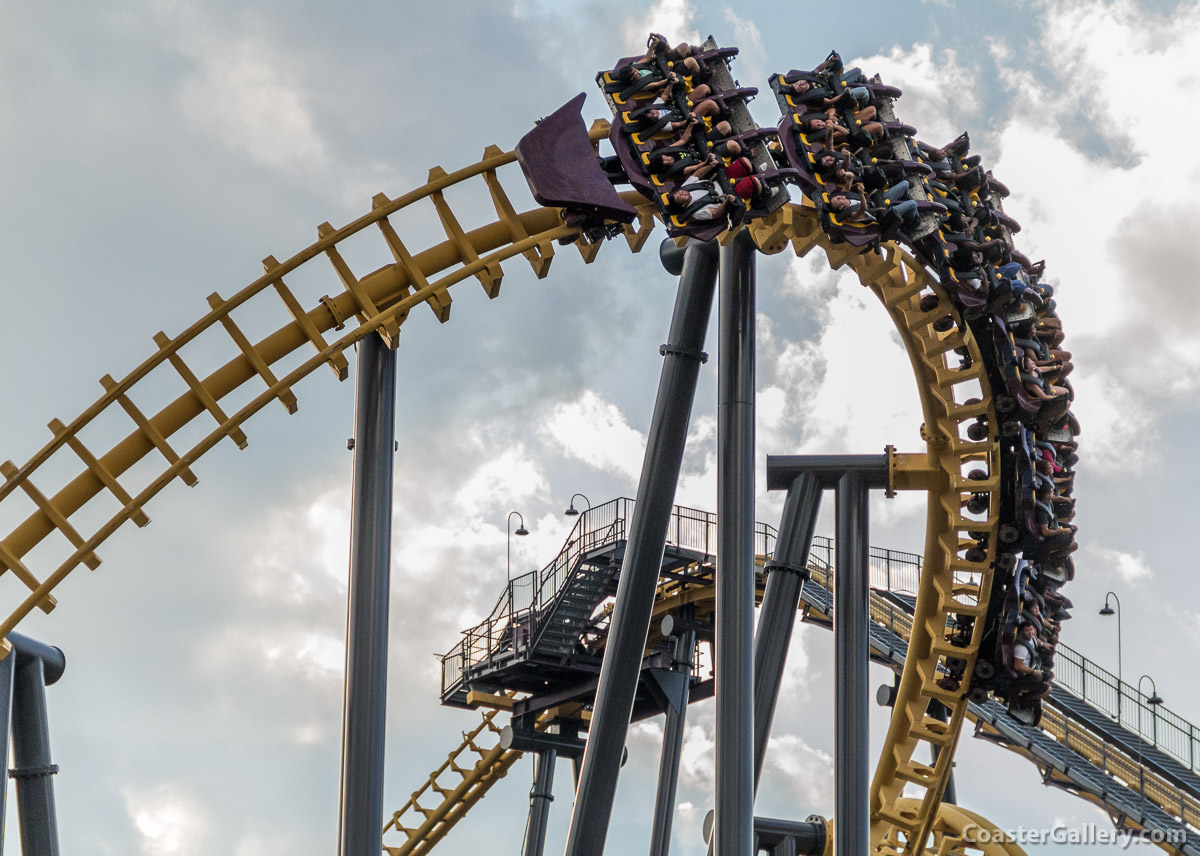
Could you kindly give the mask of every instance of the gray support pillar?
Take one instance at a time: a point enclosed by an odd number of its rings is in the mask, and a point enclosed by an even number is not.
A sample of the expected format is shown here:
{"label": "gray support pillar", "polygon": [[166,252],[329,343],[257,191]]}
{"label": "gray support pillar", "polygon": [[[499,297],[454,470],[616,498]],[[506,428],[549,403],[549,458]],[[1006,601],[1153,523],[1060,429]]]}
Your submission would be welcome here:
{"label": "gray support pillar", "polygon": [[383,823],[383,768],[385,737],[389,580],[390,574],[391,523],[395,424],[396,356],[375,333],[358,342],[349,585],[341,773],[339,855],[344,856],[379,856]]}
{"label": "gray support pillar", "polygon": [[[57,770],[50,757],[48,714],[46,700],[46,673],[43,661],[39,657],[24,659],[14,670],[14,700],[12,726],[14,769],[22,853],[44,856],[59,856],[59,847],[52,776]],[[13,651],[8,659],[15,659],[18,655]]]}
{"label": "gray support pillar", "polygon": [[836,556],[834,580],[835,692],[835,793],[834,856],[861,856],[869,851],[869,729],[868,716],[869,694],[868,682],[869,650],[868,523],[869,495],[867,485],[860,473],[851,470],[844,473],[837,483],[836,525]]}
{"label": "gray support pillar", "polygon": [[56,814],[52,776],[59,769],[51,762],[48,712],[45,688],[59,680],[65,669],[65,657],[62,650],[17,633],[9,633],[13,649],[0,668],[9,682],[3,694],[10,704],[2,721],[5,734],[3,761],[8,762],[7,733],[11,720],[14,768],[11,774],[15,781],[22,853],[55,856],[59,853]]}
{"label": "gray support pillar", "polygon": [[530,794],[530,805],[524,856],[543,856],[550,804],[553,800],[553,777],[557,754],[555,748],[545,748],[536,754],[536,773],[533,787]]}
{"label": "gray support pillar", "polygon": [[9,656],[0,662],[0,759],[4,759],[0,772],[0,856],[3,854],[5,822],[7,805],[9,744],[10,727],[12,719],[12,707],[15,663],[17,658],[15,652],[10,652]]}
{"label": "gray support pillar", "polygon": [[721,252],[721,279],[719,307],[717,560],[715,610],[715,856],[750,856],[753,848],[754,761],[753,652],[756,565],[754,558],[755,248],[747,230],[742,230]]}
{"label": "gray support pillar", "polygon": [[715,243],[692,241],[687,247],[669,337],[661,351],[665,357],[624,558],[583,760],[578,778],[577,793],[565,851],[568,856],[599,856],[603,852],[652,612],[700,363],[706,358],[702,351],[712,303],[717,268]]}
{"label": "gray support pillar", "polygon": [[755,753],[754,780],[756,789],[760,778],[804,580],[808,577],[808,557],[820,505],[822,489],[815,475],[806,472],[799,475],[789,488],[782,514],[775,551],[766,566],[766,583],[755,640],[754,661],[754,741]]}
{"label": "gray support pillar", "polygon": [[[695,644],[695,631],[687,625],[676,638],[672,668],[686,675],[678,697],[667,708],[660,762],[654,814],[651,835],[650,856],[667,856],[669,850],[687,708],[690,690],[690,682]],[[690,624],[694,611],[691,605],[684,607],[684,620]]]}

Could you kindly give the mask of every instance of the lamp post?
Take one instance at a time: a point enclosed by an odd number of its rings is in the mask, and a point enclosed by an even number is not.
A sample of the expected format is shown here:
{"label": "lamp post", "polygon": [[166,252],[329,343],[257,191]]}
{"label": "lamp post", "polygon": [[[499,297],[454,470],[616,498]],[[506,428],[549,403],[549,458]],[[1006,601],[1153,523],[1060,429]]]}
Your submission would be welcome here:
{"label": "lamp post", "polygon": [[1152,707],[1152,732],[1151,743],[1156,745],[1156,725],[1157,719],[1156,708],[1163,703],[1163,699],[1157,694],[1156,685],[1153,678],[1148,675],[1142,675],[1138,680],[1137,688],[1139,697],[1142,693],[1141,688],[1143,680],[1149,680],[1151,684],[1151,695],[1145,699],[1145,705],[1138,703],[1138,783],[1140,796],[1144,800],[1144,788],[1141,745],[1143,735],[1141,721],[1142,710],[1146,704]]}
{"label": "lamp post", "polygon": [[511,537],[514,533],[511,529],[511,519],[515,514],[520,522],[515,534],[519,536],[525,536],[529,534],[528,530],[525,527],[522,515],[516,511],[510,511],[507,520],[508,533],[507,546],[507,574],[508,580],[511,584]]}
{"label": "lamp post", "polygon": [[[1151,695],[1145,699],[1145,704],[1151,706],[1152,710],[1152,729],[1151,742],[1156,745],[1157,741],[1156,726],[1156,713],[1155,708],[1163,703],[1163,699],[1157,694],[1155,682],[1151,676],[1147,675],[1142,675],[1139,679],[1137,687],[1140,696],[1142,693],[1141,688],[1143,680],[1149,680],[1151,684]],[[1139,706],[1139,719],[1138,726],[1139,734],[1141,734],[1141,706]]]}
{"label": "lamp post", "polygon": [[564,515],[573,517],[579,515],[580,511],[575,508],[574,503],[574,499],[578,497],[582,498],[587,504],[587,510],[591,510],[591,504],[587,497],[581,493],[574,493],[570,500],[569,508],[564,511]]}
{"label": "lamp post", "polygon": [[[1123,680],[1122,675],[1122,651],[1121,626],[1120,601],[1116,594],[1110,591],[1106,595],[1105,604],[1098,613],[1102,616],[1110,616],[1115,614],[1117,619],[1118,649],[1118,674],[1117,697],[1117,717],[1118,725],[1121,721],[1121,701]],[[1109,604],[1109,598],[1116,602],[1116,611]]]}

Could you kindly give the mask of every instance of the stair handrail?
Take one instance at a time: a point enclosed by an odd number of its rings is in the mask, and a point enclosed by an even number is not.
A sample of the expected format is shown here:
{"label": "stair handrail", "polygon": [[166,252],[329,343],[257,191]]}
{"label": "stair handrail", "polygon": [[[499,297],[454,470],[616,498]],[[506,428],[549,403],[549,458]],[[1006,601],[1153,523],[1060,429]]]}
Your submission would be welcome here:
{"label": "stair handrail", "polygon": [[[1197,771],[1200,760],[1200,728],[1162,704],[1149,705],[1149,697],[1136,687],[1125,682],[1084,656],[1060,642],[1056,649],[1053,683],[1062,686],[1150,745],[1179,762],[1192,771]],[[1118,693],[1122,703],[1117,703]]]}
{"label": "stair handrail", "polygon": [[[552,606],[577,572],[580,556],[622,540],[635,503],[630,497],[620,497],[582,511],[558,555],[544,568],[514,577],[508,583],[487,618],[463,632],[463,638],[443,658],[443,692],[460,681],[467,669],[490,660],[502,650],[517,647],[506,643],[517,641],[517,626],[522,625],[519,637],[527,643],[536,638],[538,617],[546,618]],[[693,550],[715,558],[717,516],[713,513],[676,505],[672,508],[666,541],[673,546]],[[756,522],[754,538],[756,556],[769,555],[774,545],[777,530],[766,524]]]}
{"label": "stair handrail", "polygon": [[[507,634],[515,634],[515,628],[531,614],[538,613],[555,598],[566,581],[567,574],[577,557],[610,541],[615,541],[623,531],[628,506],[632,506],[633,500],[621,497],[590,508],[580,514],[560,551],[552,561],[542,569],[528,572],[511,579],[486,618],[476,625],[463,631],[463,639],[443,657],[443,692],[460,680],[467,669],[486,661],[496,654]],[[533,627],[526,627],[523,635],[530,639]]]}

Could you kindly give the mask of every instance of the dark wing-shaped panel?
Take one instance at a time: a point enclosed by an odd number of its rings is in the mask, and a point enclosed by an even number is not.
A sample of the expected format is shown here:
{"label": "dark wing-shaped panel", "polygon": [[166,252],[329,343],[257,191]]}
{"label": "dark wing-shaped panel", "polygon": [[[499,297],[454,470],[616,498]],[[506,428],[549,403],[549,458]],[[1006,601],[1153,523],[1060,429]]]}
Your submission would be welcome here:
{"label": "dark wing-shaped panel", "polygon": [[636,209],[621,199],[600,165],[581,114],[581,109],[586,95],[581,93],[538,124],[518,142],[515,152],[536,201],[542,205],[595,214],[607,220],[629,223],[636,219]]}

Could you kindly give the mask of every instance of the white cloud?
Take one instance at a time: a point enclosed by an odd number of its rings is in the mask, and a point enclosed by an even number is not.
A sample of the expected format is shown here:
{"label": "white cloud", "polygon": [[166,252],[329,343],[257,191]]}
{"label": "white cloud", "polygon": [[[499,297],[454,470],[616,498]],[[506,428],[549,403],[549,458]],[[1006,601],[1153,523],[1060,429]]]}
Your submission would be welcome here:
{"label": "white cloud", "polygon": [[689,427],[684,460],[676,493],[675,504],[701,510],[715,510],[717,494],[717,449],[716,442],[718,422],[715,416],[706,414],[693,418]]}
{"label": "white cloud", "polygon": [[481,438],[477,438],[477,450],[485,451],[485,459],[463,482],[454,495],[454,501],[462,516],[478,515],[487,510],[502,506],[510,506],[522,498],[546,489],[546,482],[540,466],[534,463],[527,449],[521,443],[498,450]]}
{"label": "white cloud", "polygon": [[766,56],[762,36],[755,22],[746,17],[743,10],[727,8],[723,11],[725,22],[728,28],[728,37],[717,36],[717,42],[722,45],[731,44],[739,48],[734,75],[739,81],[749,81],[746,85],[760,85],[770,72],[766,65]]}
{"label": "white cloud", "polygon": [[977,67],[963,64],[955,51],[947,49],[935,53],[931,44],[916,44],[910,50],[895,46],[888,53],[850,60],[843,56],[847,66],[859,66],[869,74],[879,73],[885,82],[902,90],[903,95],[896,104],[897,117],[918,129],[920,138],[937,146],[946,143],[968,128],[975,130],[979,129],[982,107],[976,94],[978,73]]}
{"label": "white cloud", "polygon": [[763,776],[772,779],[774,798],[787,798],[796,805],[821,805],[826,801],[832,786],[833,772],[832,758],[828,753],[811,746],[797,735],[784,734],[771,737],[767,757],[764,762]]}
{"label": "white cloud", "polygon": [[140,836],[139,844],[141,852],[150,856],[183,856],[204,852],[204,838],[208,825],[204,810],[191,796],[174,785],[161,785],[146,790],[127,788],[122,792],[127,812]]}
{"label": "white cloud", "polygon": [[[684,738],[681,754],[680,762],[684,780],[690,787],[699,789],[712,796],[715,773],[715,743],[712,733],[712,723],[695,721],[702,718],[692,716],[693,723],[685,727]],[[711,720],[712,716],[705,716],[704,720]]]}
{"label": "white cloud", "polygon": [[283,638],[274,637],[260,640],[259,649],[263,658],[270,668],[301,676],[308,680],[324,683],[340,681],[345,661],[345,642],[340,638],[318,632],[300,631]]}
{"label": "white cloud", "polygon": [[294,742],[300,745],[313,745],[323,742],[326,736],[326,731],[322,723],[316,722],[309,722],[296,727],[292,730],[291,735]]}
{"label": "white cloud", "polygon": [[252,593],[259,597],[285,602],[295,606],[334,594],[343,596],[346,589],[350,523],[350,490],[345,484],[317,487],[313,497],[294,505],[285,505],[271,511],[265,521],[257,523],[250,543],[247,583]]}
{"label": "white cloud", "polygon": [[[903,448],[914,445],[921,415],[908,359],[887,316],[872,293],[849,274],[837,278],[834,292],[823,300],[825,314],[820,335],[803,343],[783,343],[775,367],[775,383],[791,406],[784,423],[805,425],[803,440],[797,454],[852,450],[861,452],[881,451],[888,442]],[[771,398],[781,394],[771,390]]]}
{"label": "white cloud", "polygon": [[249,35],[231,42],[211,38],[196,46],[197,69],[184,83],[179,93],[179,102],[185,115],[200,129],[215,136],[230,149],[244,153],[263,166],[294,174],[325,166],[328,160],[325,146],[308,106],[308,99],[301,84],[266,43]]}
{"label": "white cloud", "polygon": [[635,483],[640,473],[645,451],[645,436],[630,426],[618,407],[607,402],[593,390],[585,390],[576,401],[554,406],[538,431],[542,438],[548,444],[569,457],[578,459],[601,471],[616,474]]}
{"label": "white cloud", "polygon": [[625,42],[629,44],[643,45],[648,33],[652,32],[660,34],[667,38],[672,45],[685,41],[694,44],[698,43],[703,39],[692,23],[695,16],[695,8],[689,0],[658,0],[643,16],[627,23],[624,28]]}
{"label": "white cloud", "polygon": [[[999,156],[994,172],[1014,190],[1005,207],[1026,227],[1018,242],[1034,258],[1048,256],[1048,273],[1078,371],[1071,379],[1078,393],[1074,407],[1084,429],[1081,445],[1089,467],[1134,470],[1156,459],[1157,422],[1164,413],[1191,398],[1200,384],[1200,343],[1190,233],[1179,225],[1195,219],[1200,173],[1179,159],[1177,139],[1195,132],[1200,98],[1195,87],[1147,86],[1144,81],[1194,79],[1200,74],[1200,3],[1184,4],[1171,16],[1154,15],[1126,0],[1111,2],[1054,2],[1047,5],[1038,53],[1051,58],[1052,78],[1032,73],[1025,56],[999,44],[992,51],[1017,108],[998,137]],[[1163,133],[1162,116],[1171,116],[1170,133]]]}
{"label": "white cloud", "polygon": [[1137,472],[1158,459],[1158,437],[1153,407],[1142,391],[1128,388],[1106,368],[1102,366],[1092,370],[1079,370],[1071,378],[1077,394],[1071,408],[1081,423],[1080,455],[1088,467],[1100,471]]}
{"label": "white cloud", "polygon": [[1153,576],[1153,572],[1147,563],[1144,553],[1138,551],[1137,555],[1117,550],[1097,546],[1090,546],[1090,551],[1103,563],[1109,566],[1110,570],[1123,581],[1130,584],[1145,582]]}

